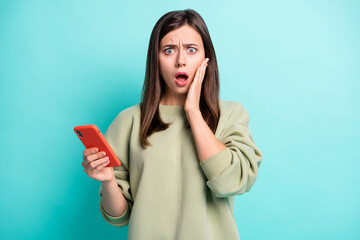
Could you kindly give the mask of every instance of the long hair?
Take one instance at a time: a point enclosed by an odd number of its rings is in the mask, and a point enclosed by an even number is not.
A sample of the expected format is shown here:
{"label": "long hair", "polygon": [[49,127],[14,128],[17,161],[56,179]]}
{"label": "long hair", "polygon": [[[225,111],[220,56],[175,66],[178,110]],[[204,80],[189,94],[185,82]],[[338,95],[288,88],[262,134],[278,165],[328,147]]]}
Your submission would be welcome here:
{"label": "long hair", "polygon": [[[159,66],[159,58],[158,58],[160,42],[165,35],[171,31],[181,27],[186,24],[192,27],[201,35],[205,51],[205,58],[209,58],[208,64],[202,85],[199,107],[202,115],[209,128],[215,133],[218,123],[220,115],[219,102],[219,76],[217,62],[214,48],[206,24],[200,15],[195,11],[191,9],[186,9],[181,11],[172,11],[167,13],[160,18],[155,25],[151,34],[148,48],[145,79],[142,91],[140,107],[141,109],[141,127],[140,136],[142,148],[146,148],[150,144],[147,137],[156,132],[165,130],[169,127],[171,123],[165,123],[161,120],[158,109],[161,98],[165,92],[165,83],[160,75]],[[187,124],[188,129],[191,126]]]}

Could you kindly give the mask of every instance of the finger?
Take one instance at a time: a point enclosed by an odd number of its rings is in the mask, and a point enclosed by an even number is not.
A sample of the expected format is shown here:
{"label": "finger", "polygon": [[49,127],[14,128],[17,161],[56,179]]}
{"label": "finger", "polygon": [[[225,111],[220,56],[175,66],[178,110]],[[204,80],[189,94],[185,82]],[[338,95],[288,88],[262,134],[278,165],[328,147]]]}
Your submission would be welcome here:
{"label": "finger", "polygon": [[86,156],[87,156],[94,153],[98,152],[99,150],[99,149],[95,147],[93,148],[87,148],[83,151],[83,155]]}
{"label": "finger", "polygon": [[202,65],[203,69],[204,67],[205,69],[208,64],[209,58],[207,58],[203,61]]}
{"label": "finger", "polygon": [[196,73],[194,77],[194,82],[198,81],[199,75],[200,75],[201,67],[203,65],[200,65],[196,71]]}
{"label": "finger", "polygon": [[208,64],[206,62],[206,64],[203,69],[202,74],[200,80],[201,78],[201,85],[204,80],[204,78]]}
{"label": "finger", "polygon": [[209,58],[207,58],[202,62],[202,66],[208,65],[207,64],[209,60]]}
{"label": "finger", "polygon": [[194,77],[194,82],[200,83],[201,81],[201,72],[204,70],[202,70],[204,66],[204,64],[206,64],[208,60],[208,58],[207,58],[204,60],[203,61],[198,68]]}
{"label": "finger", "polygon": [[83,160],[84,165],[83,166],[85,167],[93,161],[94,161],[101,158],[106,156],[106,152],[102,151],[100,152],[86,156],[85,158],[84,156],[84,162]]}
{"label": "finger", "polygon": [[91,174],[96,175],[97,174],[105,168],[109,163],[110,162],[106,162],[101,164],[91,172]]}
{"label": "finger", "polygon": [[207,61],[204,61],[201,67],[199,77],[199,82],[197,82],[201,85],[203,81],[204,76],[207,64]]}
{"label": "finger", "polygon": [[109,161],[109,157],[105,157],[91,162],[85,167],[87,172],[89,173],[93,171],[93,169],[97,168],[97,167],[105,162]]}
{"label": "finger", "polygon": [[109,159],[104,158],[105,160],[101,162],[98,166],[91,170],[90,174],[95,175],[99,172],[105,167],[109,164],[110,160],[109,162]]}

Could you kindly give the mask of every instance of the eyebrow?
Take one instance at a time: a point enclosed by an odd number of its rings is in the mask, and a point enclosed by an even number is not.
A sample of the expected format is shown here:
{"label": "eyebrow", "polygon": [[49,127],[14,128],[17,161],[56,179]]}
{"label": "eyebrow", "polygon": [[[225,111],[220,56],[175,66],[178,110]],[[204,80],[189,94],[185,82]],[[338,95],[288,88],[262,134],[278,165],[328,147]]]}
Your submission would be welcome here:
{"label": "eyebrow", "polygon": [[[165,45],[160,49],[162,49],[167,47],[171,47],[172,48],[178,46],[174,44],[167,44]],[[193,43],[187,43],[185,44],[182,45],[189,47],[190,46],[199,46],[197,44]]]}

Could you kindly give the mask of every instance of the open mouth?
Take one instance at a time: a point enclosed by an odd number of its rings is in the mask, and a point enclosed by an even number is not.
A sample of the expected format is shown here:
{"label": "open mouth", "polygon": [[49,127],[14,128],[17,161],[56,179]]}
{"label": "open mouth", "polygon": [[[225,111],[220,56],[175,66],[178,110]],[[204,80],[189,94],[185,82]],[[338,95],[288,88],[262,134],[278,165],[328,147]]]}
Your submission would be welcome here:
{"label": "open mouth", "polygon": [[175,79],[181,82],[183,82],[187,80],[188,79],[188,75],[184,72],[179,72],[175,74]]}
{"label": "open mouth", "polygon": [[186,85],[188,81],[189,76],[188,76],[186,72],[179,72],[175,74],[175,81],[178,86],[182,87]]}

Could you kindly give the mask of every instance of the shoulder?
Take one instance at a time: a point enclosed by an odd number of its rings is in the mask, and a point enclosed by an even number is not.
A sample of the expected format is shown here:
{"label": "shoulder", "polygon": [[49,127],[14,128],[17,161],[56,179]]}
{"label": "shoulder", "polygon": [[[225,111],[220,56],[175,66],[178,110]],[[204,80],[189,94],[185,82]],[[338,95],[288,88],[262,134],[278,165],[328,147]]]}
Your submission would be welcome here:
{"label": "shoulder", "polygon": [[116,116],[112,121],[107,130],[105,133],[105,137],[109,142],[111,138],[112,140],[113,141],[121,141],[122,138],[127,139],[129,135],[134,130],[132,129],[140,124],[135,123],[140,121],[140,108],[140,104],[136,104],[136,105],[131,106],[119,112]]}
{"label": "shoulder", "polygon": [[134,105],[124,109],[118,113],[111,123],[108,129],[110,131],[118,132],[119,131],[125,131],[130,130],[131,126],[136,126],[138,125],[133,123],[137,122],[140,122],[140,117],[141,113],[140,108],[140,103]]}
{"label": "shoulder", "polygon": [[141,111],[140,107],[140,103],[136,104],[127,108],[126,108],[118,113],[115,119],[117,120],[126,121],[134,120],[135,119],[140,118]]}
{"label": "shoulder", "polygon": [[219,99],[220,117],[221,119],[222,117],[224,121],[225,119],[227,123],[230,124],[234,122],[239,122],[243,124],[247,125],[249,121],[249,117],[248,113],[245,108],[241,103],[234,101],[230,101]]}
{"label": "shoulder", "polygon": [[231,101],[219,99],[219,103],[220,111],[226,112],[241,111],[246,111],[244,107],[241,103],[235,101]]}

